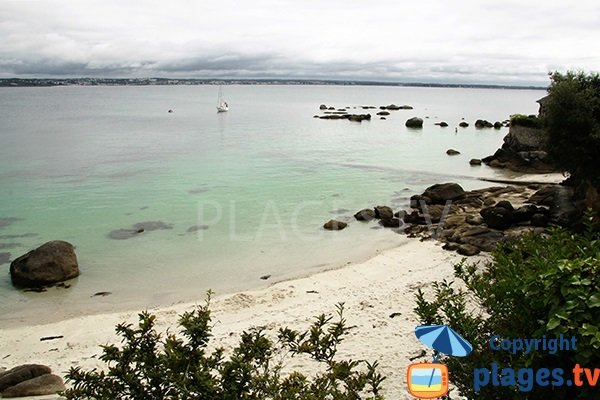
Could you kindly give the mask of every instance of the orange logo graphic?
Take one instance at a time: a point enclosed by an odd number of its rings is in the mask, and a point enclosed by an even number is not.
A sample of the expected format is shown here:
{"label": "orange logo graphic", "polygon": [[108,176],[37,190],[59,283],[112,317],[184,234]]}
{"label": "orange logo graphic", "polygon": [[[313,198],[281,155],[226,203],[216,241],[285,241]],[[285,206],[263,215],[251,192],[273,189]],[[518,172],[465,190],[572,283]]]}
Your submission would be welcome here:
{"label": "orange logo graphic", "polygon": [[446,365],[438,363],[416,363],[408,366],[407,375],[408,390],[411,395],[417,398],[426,399],[432,399],[444,396],[448,391],[448,370]]}

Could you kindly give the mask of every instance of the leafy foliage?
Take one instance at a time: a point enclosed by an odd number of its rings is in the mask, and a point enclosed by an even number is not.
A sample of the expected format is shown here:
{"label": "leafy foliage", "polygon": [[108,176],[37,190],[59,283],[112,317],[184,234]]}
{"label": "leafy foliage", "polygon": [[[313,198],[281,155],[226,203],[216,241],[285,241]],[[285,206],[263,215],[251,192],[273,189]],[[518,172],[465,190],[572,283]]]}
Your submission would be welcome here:
{"label": "leafy foliage", "polygon": [[[584,367],[598,367],[600,363],[600,332],[597,319],[600,314],[600,234],[589,225],[586,233],[576,234],[557,229],[546,235],[528,235],[515,242],[503,245],[494,252],[493,259],[482,268],[464,261],[455,266],[455,274],[465,285],[466,289],[457,289],[455,282],[438,282],[434,287],[434,297],[430,301],[422,291],[418,291],[416,312],[423,323],[449,324],[474,345],[474,352],[467,358],[449,358],[445,361],[451,370],[452,380],[462,394],[470,398],[501,399],[585,399],[598,398],[597,388],[583,387],[536,387],[530,392],[521,392],[515,387],[484,387],[476,394],[473,388],[474,368],[489,368],[494,361],[502,368],[563,368],[568,375],[577,362]],[[560,351],[553,355],[543,351],[524,352],[492,351],[489,345],[490,338],[496,334],[504,338],[553,338],[562,335],[577,338],[577,351]],[[468,310],[467,303],[476,304],[477,310]]]}
{"label": "leafy foliage", "polygon": [[600,187],[600,160],[598,156],[600,152],[600,75],[593,73],[589,74],[570,72],[563,74],[556,72],[551,75],[551,84],[548,90],[549,96],[545,105],[545,118],[549,137],[548,146],[549,153],[560,167],[569,172],[579,181],[584,180],[590,180],[595,187]]}
{"label": "leafy foliage", "polygon": [[511,126],[520,126],[534,128],[542,128],[544,125],[542,119],[534,115],[515,114],[511,116],[510,122]]}
{"label": "leafy foliage", "polygon": [[[179,319],[180,335],[168,334],[164,341],[155,328],[156,317],[146,312],[139,313],[139,325],[119,324],[115,330],[122,339],[122,346],[105,345],[100,359],[107,364],[107,371],[86,371],[79,368],[71,368],[66,377],[73,386],[63,394],[67,399],[145,399],[254,400],[265,399],[282,400],[286,399],[307,400],[353,400],[364,399],[381,400],[380,385],[384,378],[377,371],[377,363],[362,361],[336,359],[337,347],[348,330],[343,313],[343,304],[338,305],[336,322],[332,316],[319,315],[308,331],[300,332],[286,328],[280,329],[278,341],[274,342],[260,329],[242,333],[239,343],[228,357],[223,349],[208,350],[211,333],[210,291],[205,305],[183,314]],[[310,377],[299,372],[283,374],[283,358],[276,362],[276,354],[285,350],[292,355],[304,354],[323,365],[322,371]]]}

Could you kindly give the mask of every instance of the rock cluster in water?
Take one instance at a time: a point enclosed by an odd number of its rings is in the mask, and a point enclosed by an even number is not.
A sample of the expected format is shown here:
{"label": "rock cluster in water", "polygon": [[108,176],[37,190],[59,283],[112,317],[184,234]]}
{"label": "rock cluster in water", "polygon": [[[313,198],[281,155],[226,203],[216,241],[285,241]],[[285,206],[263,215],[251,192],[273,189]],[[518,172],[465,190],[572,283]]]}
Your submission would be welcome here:
{"label": "rock cluster in water", "polygon": [[[336,108],[322,103],[319,108],[326,115],[315,115],[314,118],[336,120],[345,119],[350,121],[361,122],[365,120],[371,120],[372,116],[370,113],[364,114],[349,113],[348,108]],[[379,119],[385,119],[386,116],[390,115],[389,111],[406,110],[410,110],[414,107],[407,105],[402,105],[400,106],[393,104],[378,107],[374,106],[361,106],[359,107],[364,110],[377,109],[383,110],[376,113],[382,118]]]}

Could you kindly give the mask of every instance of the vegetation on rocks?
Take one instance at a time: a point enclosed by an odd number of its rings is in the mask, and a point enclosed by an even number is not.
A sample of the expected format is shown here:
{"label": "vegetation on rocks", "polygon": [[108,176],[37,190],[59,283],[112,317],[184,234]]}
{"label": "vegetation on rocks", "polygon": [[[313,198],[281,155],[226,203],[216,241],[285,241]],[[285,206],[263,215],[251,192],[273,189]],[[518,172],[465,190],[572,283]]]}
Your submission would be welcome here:
{"label": "vegetation on rocks", "polygon": [[510,123],[511,126],[520,126],[532,128],[543,128],[543,119],[542,119],[535,115],[530,115],[516,114],[511,116]]}

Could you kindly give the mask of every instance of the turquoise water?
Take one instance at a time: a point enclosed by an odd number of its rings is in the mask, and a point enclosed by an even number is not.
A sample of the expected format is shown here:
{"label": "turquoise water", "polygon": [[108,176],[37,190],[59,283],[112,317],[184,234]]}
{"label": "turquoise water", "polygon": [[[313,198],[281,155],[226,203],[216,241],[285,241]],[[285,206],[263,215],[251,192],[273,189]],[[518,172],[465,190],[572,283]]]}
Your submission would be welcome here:
{"label": "turquoise water", "polygon": [[[199,299],[209,287],[220,293],[258,286],[367,258],[379,250],[399,245],[405,238],[375,225],[354,223],[343,232],[326,232],[320,228],[326,220],[336,217],[349,220],[358,209],[381,204],[404,206],[411,195],[438,181],[457,181],[467,188],[487,186],[476,177],[501,177],[503,173],[484,167],[470,167],[468,160],[488,155],[501,145],[507,128],[478,130],[473,127],[475,119],[503,120],[513,113],[537,113],[536,100],[544,95],[544,91],[340,86],[224,86],[224,94],[232,109],[227,113],[216,114],[217,86],[71,87],[0,89],[0,252],[12,259],[51,239],[68,240],[76,246],[82,274],[69,289],[52,289],[45,293],[24,293],[11,288],[7,262],[0,266],[0,321],[11,323],[53,320],[67,315],[132,308]],[[415,110],[392,111],[385,121],[375,118],[361,123],[313,118],[321,102],[339,108],[365,105],[410,104]],[[111,239],[110,232],[155,220],[168,229],[152,230],[125,240]],[[422,131],[404,128],[405,119],[418,115],[426,120]],[[472,124],[469,128],[453,131],[463,117]],[[462,152],[451,158],[444,153],[450,147]],[[451,125],[447,129],[433,125],[443,119]],[[100,291],[112,292],[106,297],[91,296]],[[268,281],[258,279],[263,275],[272,275]],[[359,107],[351,112],[364,113]]]}

